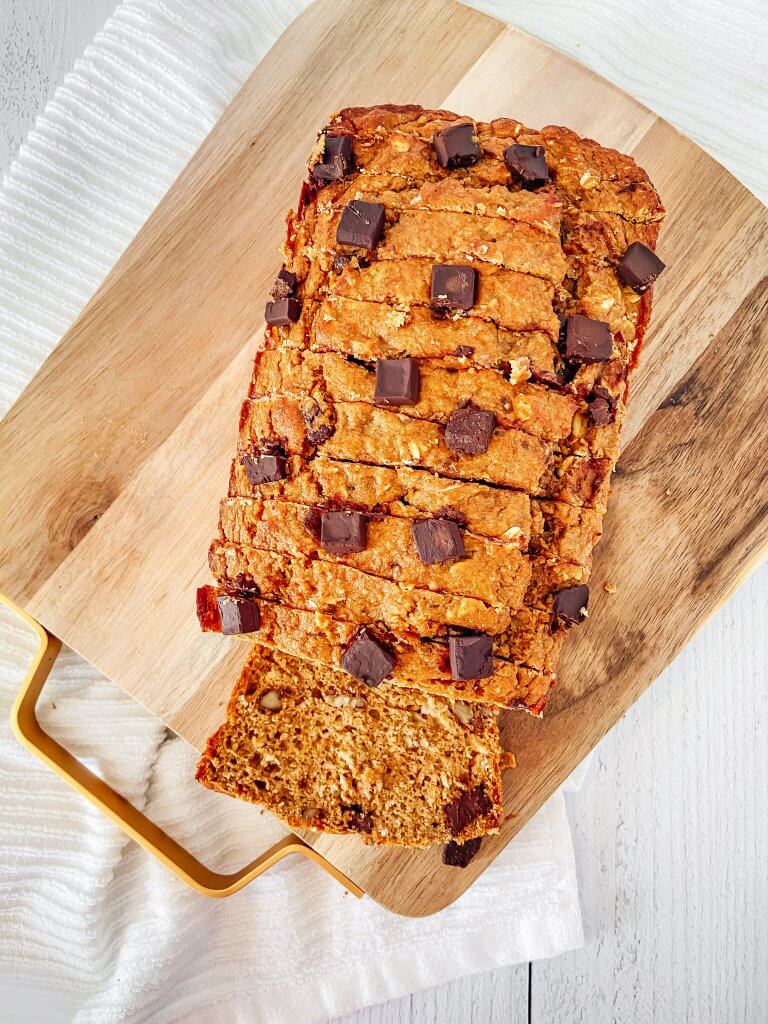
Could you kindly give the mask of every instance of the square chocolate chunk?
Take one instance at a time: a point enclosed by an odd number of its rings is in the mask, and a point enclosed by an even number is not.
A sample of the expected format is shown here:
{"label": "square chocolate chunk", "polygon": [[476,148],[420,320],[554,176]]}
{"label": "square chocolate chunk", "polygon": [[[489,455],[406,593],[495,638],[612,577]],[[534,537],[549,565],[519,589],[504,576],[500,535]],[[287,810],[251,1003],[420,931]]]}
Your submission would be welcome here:
{"label": "square chocolate chunk", "polygon": [[440,165],[444,168],[466,167],[476,163],[482,153],[476,137],[476,129],[473,123],[464,123],[447,127],[436,133],[433,138],[433,145]]}
{"label": "square chocolate chunk", "polygon": [[465,680],[480,679],[488,677],[494,673],[493,650],[493,637],[483,634],[468,634],[449,638],[449,655],[452,677],[456,680]]}
{"label": "square chocolate chunk", "polygon": [[376,378],[374,398],[377,403],[393,406],[414,405],[418,403],[419,397],[420,377],[418,363],[410,357],[400,359],[381,359],[376,362]]}
{"label": "square chocolate chunk", "polygon": [[314,165],[311,170],[312,177],[323,184],[341,180],[355,170],[355,164],[350,137],[343,135],[326,135],[323,159],[320,163]]}
{"label": "square chocolate chunk", "polygon": [[444,436],[447,447],[452,451],[463,454],[481,454],[486,452],[490,444],[496,424],[495,414],[491,411],[470,406],[466,406],[456,410],[451,414],[445,427]]}
{"label": "square chocolate chunk", "polygon": [[540,146],[531,146],[514,144],[504,151],[504,161],[517,181],[527,190],[533,190],[543,187],[551,181],[544,148]]}
{"label": "square chocolate chunk", "polygon": [[258,606],[254,600],[232,595],[225,595],[217,597],[217,602],[221,619],[221,633],[227,635],[252,633],[258,631],[260,624],[260,614]]}
{"label": "square chocolate chunk", "polygon": [[617,275],[622,283],[638,293],[644,292],[656,279],[665,268],[664,264],[653,251],[637,240],[628,247],[617,267]]}
{"label": "square chocolate chunk", "polygon": [[320,533],[320,543],[322,548],[329,553],[340,555],[365,550],[367,542],[367,519],[365,515],[355,511],[325,511],[321,512]]}
{"label": "square chocolate chunk", "polygon": [[355,635],[341,657],[340,662],[342,668],[355,678],[371,687],[377,686],[390,675],[396,663],[395,655],[367,629],[363,627]]}
{"label": "square chocolate chunk", "polygon": [[270,454],[244,454],[241,460],[249,482],[253,486],[276,482],[284,479],[287,475],[286,458],[280,455]]}
{"label": "square chocolate chunk", "polygon": [[360,200],[352,200],[344,209],[337,230],[337,243],[347,245],[368,250],[373,250],[382,236],[385,222],[385,207],[379,203],[372,203]]}
{"label": "square chocolate chunk", "polygon": [[580,624],[587,616],[587,612],[589,596],[589,587],[584,583],[560,590],[554,597],[554,610],[555,618],[568,625]]}
{"label": "square chocolate chunk", "polygon": [[482,837],[477,837],[461,843],[452,840],[444,846],[442,856],[442,863],[447,866],[452,866],[462,868],[467,867],[479,850],[481,845]]}
{"label": "square chocolate chunk", "polygon": [[431,303],[434,308],[440,310],[469,310],[475,305],[477,290],[477,273],[475,269],[469,266],[461,265],[434,265],[432,269],[431,284]]}
{"label": "square chocolate chunk", "polygon": [[268,302],[265,309],[265,318],[268,325],[273,326],[287,326],[298,321],[301,313],[301,307],[299,302],[294,298],[288,297],[286,298],[278,299]]}
{"label": "square chocolate chunk", "polygon": [[582,314],[577,314],[566,317],[564,334],[565,342],[565,358],[570,361],[580,363],[593,363],[607,360],[611,357],[613,340],[609,324],[604,322],[593,319]]}
{"label": "square chocolate chunk", "polygon": [[296,274],[287,270],[283,265],[277,276],[271,291],[271,299],[276,300],[285,299],[294,295],[297,282]]}
{"label": "square chocolate chunk", "polygon": [[459,560],[466,557],[466,552],[461,532],[457,524],[451,519],[434,518],[414,521],[412,525],[412,532],[417,552],[422,563],[427,565]]}

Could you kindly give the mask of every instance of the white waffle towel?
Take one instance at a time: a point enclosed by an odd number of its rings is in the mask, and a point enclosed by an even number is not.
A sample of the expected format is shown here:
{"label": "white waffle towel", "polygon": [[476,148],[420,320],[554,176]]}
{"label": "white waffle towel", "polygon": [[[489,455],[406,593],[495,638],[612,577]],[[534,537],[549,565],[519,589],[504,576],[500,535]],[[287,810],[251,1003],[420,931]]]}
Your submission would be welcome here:
{"label": "white waffle towel", "polygon": [[[438,915],[420,921],[394,917],[369,899],[355,900],[317,868],[300,859],[285,863],[234,897],[216,903],[192,893],[13,741],[7,722],[11,703],[33,645],[25,631],[3,614],[0,628],[0,960],[4,1006],[21,1005],[28,1021],[126,1022],[269,1022],[291,1024],[322,1020],[465,974],[563,952],[583,942],[573,855],[562,795],[555,796],[462,899]],[[0,413],[6,412],[205,136],[254,65],[303,4],[262,0],[126,0],[49,103],[3,184],[0,200]],[[191,781],[195,756],[190,748],[73,654],[64,652],[40,709],[46,725],[155,819],[211,863],[234,868],[282,832],[269,816],[211,795]]]}

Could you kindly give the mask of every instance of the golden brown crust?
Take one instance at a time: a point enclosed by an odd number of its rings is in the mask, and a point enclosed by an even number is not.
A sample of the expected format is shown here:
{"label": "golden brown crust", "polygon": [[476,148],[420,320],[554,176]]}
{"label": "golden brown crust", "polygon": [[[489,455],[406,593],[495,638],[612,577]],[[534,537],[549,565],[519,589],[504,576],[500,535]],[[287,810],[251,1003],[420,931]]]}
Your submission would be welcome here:
{"label": "golden brown crust", "polygon": [[[413,307],[429,307],[431,275],[434,260],[421,257],[375,262],[362,267],[350,263],[336,279],[333,296],[328,297],[319,313],[319,326],[327,322],[328,315],[333,316],[337,307],[347,308],[354,316],[374,314],[370,307],[361,307],[360,303],[383,303],[392,317],[392,310],[402,310],[410,314]],[[539,277],[479,263],[463,256],[461,264],[473,268],[477,274],[477,301],[466,314],[466,319],[487,321],[509,331],[540,331],[549,335],[553,349],[559,328],[559,322],[551,307],[555,289]],[[408,318],[401,315],[398,319],[401,327]],[[430,312],[430,323],[434,325],[436,317]]]}
{"label": "golden brown crust", "polygon": [[[664,217],[664,208],[646,172],[630,157],[562,126],[550,125],[536,131],[511,118],[498,118],[490,122],[475,122],[477,135],[484,154],[481,160],[470,168],[459,170],[459,177],[493,177],[506,186],[508,176],[499,159],[506,147],[514,143],[545,146],[556,174],[554,182],[545,189],[566,198],[570,204],[599,212],[614,212],[631,222],[658,222]],[[334,133],[345,133],[369,142],[383,139],[395,132],[401,135],[412,134],[428,146],[435,132],[450,124],[470,120],[446,110],[429,111],[415,105],[404,107],[381,105],[370,108],[345,108],[332,119],[328,127]],[[443,173],[433,156],[428,163],[434,174]]]}
{"label": "golden brown crust", "polygon": [[405,588],[398,582],[331,559],[317,559],[293,552],[287,553],[244,546],[216,544],[212,550],[212,570],[222,586],[246,587],[257,585],[260,597],[298,608],[321,612],[331,616],[351,619],[361,625],[379,623],[388,630],[403,636],[429,637],[445,634],[451,626],[495,634],[507,628],[511,620],[510,608],[502,603],[490,604],[480,599],[412,585]]}
{"label": "golden brown crust", "polygon": [[462,559],[435,564],[424,564],[418,554],[412,531],[413,521],[398,517],[376,516],[367,523],[367,542],[364,550],[338,554],[326,552],[320,543],[319,516],[312,506],[268,500],[228,499],[221,505],[221,538],[214,541],[210,549],[210,568],[219,583],[242,589],[259,590],[261,560],[256,552],[272,552],[354,568],[368,576],[391,580],[405,589],[422,589],[445,595],[462,596],[480,601],[501,613],[538,600],[559,588],[557,581],[565,579],[583,583],[588,567],[575,562],[561,562],[553,558],[549,548],[539,555],[527,555],[516,544],[463,534],[465,555]]}
{"label": "golden brown crust", "polygon": [[[541,288],[537,278],[528,278],[521,285],[516,277],[519,286],[505,291],[504,307],[495,310],[499,322],[474,316],[436,319],[429,306],[413,303],[404,311],[384,302],[335,294],[324,299],[319,309],[310,308],[311,325],[307,330],[303,321],[282,340],[285,345],[320,352],[338,352],[366,361],[382,358],[460,358],[463,365],[504,369],[506,364],[523,361],[531,370],[554,373],[557,362],[557,351],[552,339],[558,324],[556,317],[540,310],[536,293]],[[415,295],[420,293],[423,282],[419,264],[408,278]],[[373,283],[377,283],[383,275],[378,272]],[[497,301],[492,296],[489,305]]]}

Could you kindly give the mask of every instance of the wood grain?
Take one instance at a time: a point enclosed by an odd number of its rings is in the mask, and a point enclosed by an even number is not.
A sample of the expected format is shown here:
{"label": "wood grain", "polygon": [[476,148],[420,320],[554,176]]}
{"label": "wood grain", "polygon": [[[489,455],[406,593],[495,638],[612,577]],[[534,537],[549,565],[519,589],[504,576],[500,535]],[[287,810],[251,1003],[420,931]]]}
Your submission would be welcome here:
{"label": "wood grain", "polygon": [[[0,536],[0,556],[6,588],[25,604],[96,524],[137,471],[195,405],[219,371],[240,350],[258,324],[265,295],[279,259],[286,210],[293,205],[316,132],[339,102],[369,104],[384,94],[396,102],[413,96],[413,82],[419,80],[418,101],[433,106],[503,29],[499,23],[460,6],[431,0],[415,8],[400,0],[385,11],[373,0],[340,4],[322,3],[309,7],[271,49],[172,188],[6,418],[0,441],[0,456],[14,468],[0,483],[0,509],[22,502],[41,514],[17,516],[13,529]],[[334,60],[328,59],[328,32],[333,30],[365,40],[365,46],[350,52],[341,39]],[[440,62],[427,59],[434,46],[443,55]],[[40,472],[39,452],[45,451],[45,473]]]}
{"label": "wood grain", "polygon": [[[218,719],[240,649],[197,635],[188,600],[194,583],[205,577],[204,550],[223,480],[252,343],[245,340],[256,319],[251,298],[274,269],[274,215],[264,202],[294,187],[307,138],[328,111],[302,113],[291,141],[259,120],[275,109],[273,124],[284,125],[302,83],[285,72],[313,58],[312,45],[327,49],[335,11],[322,3],[309,11],[293,52],[290,32],[282,39],[281,65],[261,65],[60,348],[54,370],[47,363],[0,434],[0,451],[18,467],[0,483],[0,508],[29,507],[6,547],[2,585],[70,643],[196,744]],[[367,16],[386,20],[375,36],[378,64],[367,56],[368,34],[353,51],[366,71],[365,88],[355,82],[356,67],[328,68],[324,87],[351,103],[386,97],[449,105],[483,118],[507,111],[535,123],[560,121],[638,155],[672,211],[660,252],[672,265],[659,289],[657,316],[631,417],[627,449],[596,577],[613,571],[621,581],[620,600],[598,599],[591,623],[569,648],[552,714],[544,723],[517,717],[510,724],[522,765],[509,786],[508,807],[515,817],[465,873],[441,871],[436,854],[362,850],[356,841],[321,837],[312,842],[385,904],[404,913],[429,913],[456,897],[742,578],[767,542],[760,483],[747,457],[767,441],[749,397],[723,373],[718,344],[738,348],[743,381],[748,351],[756,367],[766,358],[764,273],[768,219],[764,209],[718,165],[632,100],[526,36],[449,5],[441,5],[442,45],[463,58],[419,76],[420,90],[407,87],[414,63],[384,91],[405,36],[399,7],[368,9]],[[120,407],[119,422],[139,430],[131,442],[122,430],[106,449],[104,425]],[[735,493],[729,471],[717,471],[708,453],[715,432],[720,466],[744,465],[744,477]],[[107,336],[111,345],[98,373],[87,363],[88,343]],[[660,402],[686,381],[700,398],[660,407]],[[87,408],[85,425],[65,417],[74,400],[99,406],[101,419]],[[120,367],[117,389],[127,405],[104,401],[103,383]],[[251,154],[263,139],[275,158],[271,176]],[[729,547],[707,546],[707,533],[727,526]],[[53,470],[43,487],[38,451],[52,452]],[[482,47],[471,55],[459,41],[471,26]],[[199,294],[208,261],[213,261],[213,293]],[[674,504],[661,486],[665,474],[679,482]],[[231,287],[233,304],[217,318],[209,307],[223,301]],[[45,421],[32,440],[41,407],[56,413]],[[554,86],[545,92],[537,88],[537,67]],[[357,4],[345,26],[360,29]],[[145,310],[151,284],[156,303]],[[233,218],[244,236],[233,240]],[[197,360],[182,359],[193,344]],[[705,480],[707,501],[695,490]]]}
{"label": "wood grain", "polygon": [[531,967],[531,1021],[535,1024],[635,1021],[651,1024],[717,1024],[734,1021],[752,1024],[768,1020],[768,976],[763,968],[768,959],[768,876],[763,869],[768,848],[768,819],[764,812],[768,786],[768,767],[764,754],[768,740],[768,708],[764,699],[768,642],[763,626],[768,567],[758,570],[597,748],[587,787],[569,797],[587,945],[583,949]]}

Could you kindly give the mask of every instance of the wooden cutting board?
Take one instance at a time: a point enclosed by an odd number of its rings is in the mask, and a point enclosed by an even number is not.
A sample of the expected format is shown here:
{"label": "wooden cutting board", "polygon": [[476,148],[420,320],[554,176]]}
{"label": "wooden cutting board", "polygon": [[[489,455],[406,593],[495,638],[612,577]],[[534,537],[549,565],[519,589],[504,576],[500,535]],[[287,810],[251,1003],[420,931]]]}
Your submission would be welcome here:
{"label": "wooden cutting board", "polygon": [[[633,155],[650,174],[670,212],[658,251],[669,266],[656,288],[655,311],[625,433],[625,446],[596,564],[589,622],[573,634],[562,662],[560,682],[544,721],[509,713],[505,730],[520,767],[506,776],[507,821],[501,835],[484,841],[480,854],[464,872],[441,866],[439,850],[409,852],[367,848],[355,838],[304,837],[379,902],[401,914],[426,915],[450,903],[470,884],[754,567],[768,548],[768,276],[768,211],[722,167],[646,108],[595,75],[525,34],[450,1],[320,0],[297,19],[259,66],[0,427],[0,588],[198,748],[216,725],[246,651],[236,639],[200,635],[194,615],[194,587],[209,579],[205,554],[215,527],[268,286],[277,267],[285,211],[296,199],[306,156],[327,115],[344,105],[415,101],[487,119],[507,113],[535,127],[560,123]],[[723,714],[728,715],[729,679],[723,679]]]}

